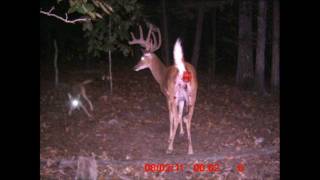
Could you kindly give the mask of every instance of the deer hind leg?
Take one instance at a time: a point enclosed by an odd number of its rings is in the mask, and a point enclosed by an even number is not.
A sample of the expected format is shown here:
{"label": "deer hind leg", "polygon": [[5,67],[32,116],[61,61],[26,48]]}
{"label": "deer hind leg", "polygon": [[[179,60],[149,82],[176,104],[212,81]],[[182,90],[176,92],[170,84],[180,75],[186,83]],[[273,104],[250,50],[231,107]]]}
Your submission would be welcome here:
{"label": "deer hind leg", "polygon": [[183,125],[182,118],[183,114],[183,110],[185,103],[184,99],[183,101],[179,101],[178,106],[179,110],[178,108],[179,112],[178,110],[179,115],[178,113],[178,118],[180,126],[180,135],[182,136],[184,134]]}
{"label": "deer hind leg", "polygon": [[83,97],[87,102],[89,105],[91,111],[95,110],[94,109],[92,104],[88,97],[87,97],[85,89],[82,85],[81,88],[81,93]]}
{"label": "deer hind leg", "polygon": [[174,116],[173,118],[173,112],[171,111],[172,107],[171,109],[171,104],[168,100],[168,107],[169,113],[170,127],[169,126],[170,131],[168,141],[169,144],[172,140],[172,136],[173,130],[174,126],[173,128],[173,123],[174,119],[173,121]]}
{"label": "deer hind leg", "polygon": [[173,117],[173,126],[172,137],[171,135],[169,142],[170,140],[169,145],[167,150],[167,154],[168,154],[172,153],[173,149],[173,145],[176,133],[179,123],[181,120],[179,122],[179,115],[177,109],[177,104],[178,103],[174,102],[171,107],[172,107],[171,111],[174,113],[172,113]]}
{"label": "deer hind leg", "polygon": [[85,106],[81,103],[80,102],[80,106],[89,118],[92,118],[92,116],[88,111]]}
{"label": "deer hind leg", "polygon": [[194,109],[194,105],[188,105],[189,107],[189,111],[187,115],[187,116],[184,117],[183,120],[186,124],[187,129],[188,141],[189,145],[188,143],[188,154],[191,154],[189,155],[193,154],[193,150],[191,136],[191,121],[193,114]]}

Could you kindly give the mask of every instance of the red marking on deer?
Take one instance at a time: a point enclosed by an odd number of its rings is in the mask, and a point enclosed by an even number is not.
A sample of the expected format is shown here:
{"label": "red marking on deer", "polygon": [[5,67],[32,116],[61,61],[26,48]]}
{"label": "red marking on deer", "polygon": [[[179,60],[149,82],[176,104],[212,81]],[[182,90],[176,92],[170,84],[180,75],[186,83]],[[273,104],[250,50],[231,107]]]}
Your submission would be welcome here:
{"label": "red marking on deer", "polygon": [[184,71],[183,76],[183,78],[182,78],[184,82],[190,82],[192,77],[191,73],[188,71]]}

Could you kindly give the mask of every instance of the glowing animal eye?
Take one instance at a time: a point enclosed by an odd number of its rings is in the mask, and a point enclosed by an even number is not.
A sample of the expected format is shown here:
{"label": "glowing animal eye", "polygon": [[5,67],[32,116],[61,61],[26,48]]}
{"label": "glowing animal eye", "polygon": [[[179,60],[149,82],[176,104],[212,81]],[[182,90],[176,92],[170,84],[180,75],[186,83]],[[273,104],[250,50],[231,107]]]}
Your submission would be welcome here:
{"label": "glowing animal eye", "polygon": [[72,106],[77,107],[79,103],[78,100],[73,100],[72,102]]}

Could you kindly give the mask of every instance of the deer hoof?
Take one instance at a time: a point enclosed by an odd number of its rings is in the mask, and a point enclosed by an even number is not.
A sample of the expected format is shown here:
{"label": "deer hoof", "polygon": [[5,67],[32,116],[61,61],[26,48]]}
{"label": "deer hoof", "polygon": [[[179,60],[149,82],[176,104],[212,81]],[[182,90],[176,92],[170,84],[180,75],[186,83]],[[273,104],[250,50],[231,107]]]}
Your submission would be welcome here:
{"label": "deer hoof", "polygon": [[166,154],[171,154],[173,151],[173,149],[169,150],[171,149],[167,149]]}
{"label": "deer hoof", "polygon": [[180,131],[180,136],[183,136],[184,135],[184,131]]}
{"label": "deer hoof", "polygon": [[185,116],[183,119],[183,122],[187,124],[188,120],[187,116],[186,118]]}

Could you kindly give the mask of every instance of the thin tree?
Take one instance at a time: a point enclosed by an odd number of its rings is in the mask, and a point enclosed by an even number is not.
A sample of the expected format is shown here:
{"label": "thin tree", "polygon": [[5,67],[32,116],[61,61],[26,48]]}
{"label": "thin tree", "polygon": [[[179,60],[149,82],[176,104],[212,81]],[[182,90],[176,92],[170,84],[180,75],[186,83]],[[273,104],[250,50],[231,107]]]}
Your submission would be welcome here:
{"label": "thin tree", "polygon": [[167,24],[168,26],[167,19],[167,13],[166,8],[167,10],[166,4],[166,0],[162,0],[161,2],[162,8],[162,17],[163,33],[164,37],[163,42],[164,46],[163,50],[164,54],[164,61],[166,65],[169,65],[169,40],[168,31]]}
{"label": "thin tree", "polygon": [[199,57],[201,41],[202,30],[204,14],[204,9],[203,5],[202,5],[198,7],[198,12],[197,19],[196,30],[194,44],[192,58],[191,62],[197,70],[197,66]]}
{"label": "thin tree", "polygon": [[271,88],[273,93],[278,93],[280,86],[279,88],[280,67],[279,69],[280,53],[280,45],[279,47],[280,39],[280,9],[279,0],[274,0],[273,3],[273,29],[272,48],[272,63],[271,82]]}
{"label": "thin tree", "polygon": [[[108,52],[109,68],[109,81],[110,93],[112,96],[113,92],[113,85],[112,70],[112,61],[111,50],[109,47]],[[110,41],[111,38],[111,19],[109,16],[109,26],[108,35]]]}
{"label": "thin tree", "polygon": [[59,82],[59,76],[58,61],[58,48],[56,39],[55,38],[53,42],[54,46],[54,64],[55,80],[55,86],[58,86]]}
{"label": "thin tree", "polygon": [[257,27],[258,25],[257,36],[256,57],[255,81],[255,87],[258,92],[262,94],[266,94],[265,87],[265,61],[265,57],[266,37],[266,29],[267,9],[267,1],[265,0],[259,0],[258,5],[258,20]]}
{"label": "thin tree", "polygon": [[246,86],[246,87],[250,86],[253,82],[253,77],[254,73],[253,68],[253,56],[252,35],[252,1],[248,0],[241,0],[239,3],[239,20],[238,41],[238,60],[237,65],[236,80],[236,84],[240,86]]}
{"label": "thin tree", "polygon": [[217,9],[214,7],[212,10],[212,51],[211,56],[212,54],[211,65],[209,67],[209,82],[210,82],[215,79],[216,60],[216,28],[217,30],[216,23],[217,19],[216,17],[216,13]]}

